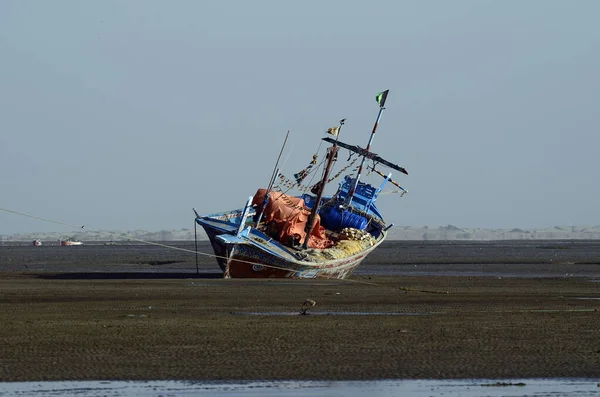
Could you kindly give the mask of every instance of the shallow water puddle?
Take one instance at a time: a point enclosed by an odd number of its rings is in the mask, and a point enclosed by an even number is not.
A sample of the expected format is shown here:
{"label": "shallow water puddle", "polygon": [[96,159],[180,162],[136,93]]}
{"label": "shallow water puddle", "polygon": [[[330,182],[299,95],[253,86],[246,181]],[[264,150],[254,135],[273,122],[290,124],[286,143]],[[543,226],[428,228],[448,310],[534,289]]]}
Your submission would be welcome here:
{"label": "shallow water puddle", "polygon": [[95,397],[106,396],[110,397],[159,396],[215,396],[232,397],[245,396],[284,397],[317,396],[327,397],[340,396],[357,396],[370,395],[379,397],[400,396],[431,397],[452,396],[473,397],[477,396],[512,397],[535,396],[539,397],[562,396],[580,397],[589,396],[600,396],[599,379],[522,379],[500,380],[473,379],[469,380],[385,380],[363,381],[274,381],[248,382],[162,381],[81,381],[43,382],[18,382],[0,383],[0,397],[15,396],[62,396],[66,397],[85,396]]}
{"label": "shallow water puddle", "polygon": [[232,314],[236,315],[259,316],[329,316],[425,316],[437,314],[443,314],[440,312],[421,312],[417,313],[409,312],[350,312],[344,311],[342,312],[307,312],[306,314],[299,312],[233,312]]}

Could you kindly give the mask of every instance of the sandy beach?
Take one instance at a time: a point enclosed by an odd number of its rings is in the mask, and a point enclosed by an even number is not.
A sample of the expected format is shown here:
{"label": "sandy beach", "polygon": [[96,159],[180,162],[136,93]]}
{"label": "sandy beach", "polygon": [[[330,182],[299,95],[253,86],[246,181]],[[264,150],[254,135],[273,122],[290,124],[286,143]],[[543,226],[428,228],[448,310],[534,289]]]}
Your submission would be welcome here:
{"label": "sandy beach", "polygon": [[[0,246],[0,381],[135,379],[257,380],[294,379],[400,379],[600,377],[600,254],[600,241],[528,242],[483,243],[385,242],[349,280],[236,280],[219,278],[216,265],[209,256],[201,256],[197,274],[194,255],[173,249],[133,245],[65,247]],[[305,316],[300,314],[301,305],[308,297],[317,303]],[[193,241],[177,245],[193,249]]]}

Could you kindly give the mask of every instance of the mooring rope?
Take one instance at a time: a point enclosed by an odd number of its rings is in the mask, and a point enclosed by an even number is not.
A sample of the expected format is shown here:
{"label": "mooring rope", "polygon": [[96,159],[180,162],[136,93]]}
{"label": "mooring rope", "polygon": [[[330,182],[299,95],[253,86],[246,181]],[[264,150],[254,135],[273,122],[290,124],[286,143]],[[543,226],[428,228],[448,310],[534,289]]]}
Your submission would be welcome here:
{"label": "mooring rope", "polygon": [[[228,260],[229,258],[224,256],[198,251],[152,241],[144,240],[133,237],[129,237],[128,240],[135,241],[146,244],[180,251],[195,254],[199,254],[211,258]],[[0,207],[0,211],[3,211],[30,218],[61,225],[77,229],[85,229],[87,231],[104,232],[103,231],[90,229],[85,225],[79,226],[42,217]],[[384,287],[398,288],[398,287],[388,286],[377,283],[353,279],[342,279],[325,275],[321,275],[320,278],[330,280],[336,280],[341,282],[363,284]],[[278,270],[291,271],[290,269],[268,264],[240,259],[236,259],[237,262],[244,263],[251,265],[257,265]],[[428,293],[447,294],[449,291],[422,290],[399,287],[400,289],[406,292],[410,291],[417,292]],[[318,264],[307,263],[306,266],[318,266]],[[109,232],[104,233],[111,234]]]}
{"label": "mooring rope", "polygon": [[[150,245],[176,250],[189,253],[198,254],[217,259],[221,259],[228,260],[228,257],[197,251],[175,246],[152,241],[145,240],[133,237],[126,238],[131,241],[134,241]],[[86,226],[78,226],[71,224],[33,215],[0,207],[0,210],[3,211],[31,218],[78,229],[84,228]],[[290,269],[262,263],[238,259],[236,261],[249,264],[250,265],[258,265],[279,270],[290,271]],[[101,232],[103,231],[93,230],[86,227],[86,231],[92,231]],[[309,266],[319,266],[316,264],[306,263]],[[329,278],[337,280],[339,278],[329,277]],[[111,233],[105,232],[109,234]]]}
{"label": "mooring rope", "polygon": [[8,209],[2,208],[0,208],[0,211],[3,211],[27,217],[52,223],[62,225],[79,229],[81,229],[85,228],[85,225],[79,226],[74,225],[49,219],[41,217],[36,216],[29,214]]}

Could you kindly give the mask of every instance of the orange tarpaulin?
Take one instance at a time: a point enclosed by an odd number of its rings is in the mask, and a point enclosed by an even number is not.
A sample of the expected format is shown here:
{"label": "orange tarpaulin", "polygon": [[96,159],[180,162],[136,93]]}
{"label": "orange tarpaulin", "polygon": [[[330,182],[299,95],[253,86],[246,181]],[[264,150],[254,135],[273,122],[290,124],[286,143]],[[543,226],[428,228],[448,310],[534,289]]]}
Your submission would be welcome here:
{"label": "orange tarpaulin", "polygon": [[[268,201],[263,216],[266,222],[276,222],[278,234],[277,238],[280,242],[287,243],[292,239],[302,244],[306,237],[306,233],[305,229],[310,215],[310,211],[305,205],[304,200],[296,197],[288,196],[280,192],[270,191]],[[320,224],[320,218],[317,213],[316,218],[315,225],[309,238],[308,247],[322,249],[333,246],[333,242],[326,237],[325,230]],[[266,189],[258,189],[252,201],[252,205],[256,205],[259,212],[262,208],[267,191]]]}

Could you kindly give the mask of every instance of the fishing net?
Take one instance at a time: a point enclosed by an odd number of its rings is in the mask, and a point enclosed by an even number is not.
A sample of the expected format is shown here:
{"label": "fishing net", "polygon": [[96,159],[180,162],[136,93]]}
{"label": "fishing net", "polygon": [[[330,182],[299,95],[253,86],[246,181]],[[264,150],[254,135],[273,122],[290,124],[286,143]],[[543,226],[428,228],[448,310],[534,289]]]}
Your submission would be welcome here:
{"label": "fishing net", "polygon": [[312,249],[306,252],[309,256],[310,260],[317,262],[322,262],[330,260],[345,258],[358,253],[374,245],[376,240],[367,232],[351,228],[345,228],[340,232],[339,239],[333,247],[325,249]]}

